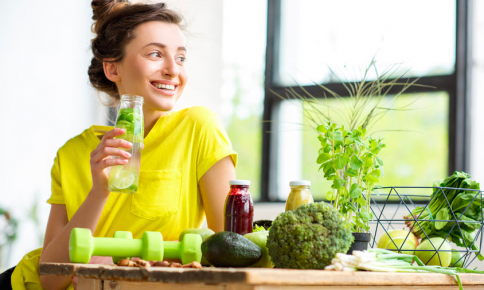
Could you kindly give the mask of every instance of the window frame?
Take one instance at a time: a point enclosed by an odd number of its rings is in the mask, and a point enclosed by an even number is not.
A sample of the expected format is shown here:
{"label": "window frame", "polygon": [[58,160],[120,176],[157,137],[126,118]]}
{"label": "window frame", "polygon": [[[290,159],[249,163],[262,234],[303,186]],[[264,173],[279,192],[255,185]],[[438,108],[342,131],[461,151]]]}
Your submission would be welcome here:
{"label": "window frame", "polygon": [[[451,175],[455,170],[468,172],[470,165],[469,155],[470,151],[469,128],[470,121],[469,99],[471,72],[471,38],[470,27],[471,23],[472,0],[455,0],[456,4],[456,59],[454,73],[450,75],[444,75],[424,77],[419,77],[419,83],[435,87],[440,91],[445,91],[449,95],[448,158],[448,174]],[[281,0],[268,0],[267,11],[267,36],[263,118],[262,133],[262,160],[261,183],[261,197],[260,202],[274,202],[281,201],[278,197],[277,179],[278,173],[278,148],[277,144],[279,123],[278,116],[279,105],[282,101],[275,93],[282,95],[290,88],[302,93],[299,87],[286,87],[277,85],[275,81],[275,74],[279,69],[278,65],[281,28]],[[324,83],[326,87],[342,96],[347,93],[343,83]],[[319,86],[303,86],[308,92],[316,97],[322,96]],[[431,92],[436,92],[436,89],[421,87],[412,87],[412,92],[418,93]],[[417,78],[400,78],[402,82],[412,82]],[[392,94],[397,93],[400,88],[393,88],[388,93]]]}

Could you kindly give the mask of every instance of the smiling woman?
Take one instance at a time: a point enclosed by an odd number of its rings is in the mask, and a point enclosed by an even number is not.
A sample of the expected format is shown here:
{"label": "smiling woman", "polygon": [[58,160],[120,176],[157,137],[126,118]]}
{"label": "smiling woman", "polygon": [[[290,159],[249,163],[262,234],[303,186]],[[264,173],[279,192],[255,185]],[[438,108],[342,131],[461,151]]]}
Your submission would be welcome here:
{"label": "smiling woman", "polygon": [[[130,157],[123,148],[130,148],[133,144],[114,137],[124,134],[123,129],[100,126],[93,126],[68,141],[58,150],[51,173],[52,179],[52,192],[48,202],[51,206],[43,247],[27,254],[16,267],[12,277],[13,289],[64,289],[76,286],[71,277],[38,276],[39,262],[69,262],[68,241],[72,228],[89,228],[95,237],[112,237],[116,231],[131,231],[134,238],[140,238],[145,231],[157,231],[163,233],[163,240],[176,240],[184,229],[200,227],[206,215],[207,226],[216,232],[223,229],[223,206],[226,194],[229,190],[229,180],[235,179],[235,167],[238,157],[216,115],[205,107],[191,107],[176,112],[172,110],[182,93],[188,79],[184,64],[187,52],[181,23],[182,17],[162,4],[129,4],[125,2],[105,0],[92,1],[95,38],[92,42],[93,58],[88,72],[91,83],[95,88],[109,95],[113,105],[118,104],[123,94],[139,95],[144,98],[143,114],[144,118],[144,148],[142,152],[138,191],[134,194],[110,193],[108,189],[109,167],[116,165],[124,165]],[[112,263],[112,258],[94,257],[90,263]],[[96,132],[107,132],[99,137]]]}

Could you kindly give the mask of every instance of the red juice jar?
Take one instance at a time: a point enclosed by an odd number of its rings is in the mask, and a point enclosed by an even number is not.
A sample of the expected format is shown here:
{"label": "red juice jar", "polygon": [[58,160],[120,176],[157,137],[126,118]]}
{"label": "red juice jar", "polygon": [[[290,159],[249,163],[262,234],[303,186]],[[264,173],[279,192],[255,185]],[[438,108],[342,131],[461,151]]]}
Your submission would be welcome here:
{"label": "red juice jar", "polygon": [[224,212],[224,231],[234,232],[242,235],[252,232],[253,212],[254,212],[253,201],[249,191],[250,181],[246,180],[230,180],[230,190],[225,201]]}

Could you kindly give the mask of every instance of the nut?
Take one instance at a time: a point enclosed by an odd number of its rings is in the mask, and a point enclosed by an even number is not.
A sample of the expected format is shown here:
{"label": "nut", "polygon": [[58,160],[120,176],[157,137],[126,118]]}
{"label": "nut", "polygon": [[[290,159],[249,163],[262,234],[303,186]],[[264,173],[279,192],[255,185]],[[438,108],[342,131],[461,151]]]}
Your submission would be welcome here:
{"label": "nut", "polygon": [[184,265],[183,264],[183,268],[192,268],[201,269],[202,267],[202,265],[198,262],[194,261],[194,262]]}
{"label": "nut", "polygon": [[122,259],[116,264],[119,266],[129,266],[130,263],[128,262],[132,262],[128,259]]}
{"label": "nut", "polygon": [[150,263],[147,261],[141,259],[137,261],[136,262],[137,266],[140,267],[148,268],[151,267]]}
{"label": "nut", "polygon": [[156,267],[170,267],[170,263],[166,261],[158,261],[156,262],[151,266]]}
{"label": "nut", "polygon": [[172,263],[171,263],[170,267],[178,268],[182,268],[183,267],[182,264],[174,262]]}
{"label": "nut", "polygon": [[132,267],[136,267],[137,266],[137,262],[136,264],[135,262],[130,260],[129,263],[129,265],[127,266]]}

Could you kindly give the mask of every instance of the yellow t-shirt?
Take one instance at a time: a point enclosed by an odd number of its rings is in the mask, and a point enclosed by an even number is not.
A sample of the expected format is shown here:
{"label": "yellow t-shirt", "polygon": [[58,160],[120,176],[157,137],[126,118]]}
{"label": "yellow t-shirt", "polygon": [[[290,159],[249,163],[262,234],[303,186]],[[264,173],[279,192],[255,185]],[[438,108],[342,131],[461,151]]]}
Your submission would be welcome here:
{"label": "yellow t-shirt", "polygon": [[[201,226],[205,216],[198,182],[208,169],[225,156],[231,156],[235,165],[237,161],[237,155],[233,150],[225,131],[214,113],[203,107],[194,107],[167,114],[160,118],[144,140],[144,148],[142,152],[138,191],[134,194],[111,193],[100,217],[94,237],[112,237],[116,231],[131,231],[134,238],[140,238],[145,231],[158,231],[162,233],[164,240],[178,240],[179,233],[187,228],[196,228]],[[51,204],[65,204],[69,221],[87,197],[92,185],[90,166],[90,153],[101,143],[95,132],[109,130],[113,127],[93,126],[81,134],[69,140],[57,153],[52,170],[52,194],[47,202]],[[12,277],[14,289],[28,289],[21,286],[25,281],[34,279],[32,269],[37,269],[40,252],[31,252],[19,263]],[[32,268],[32,263],[38,263]]]}

